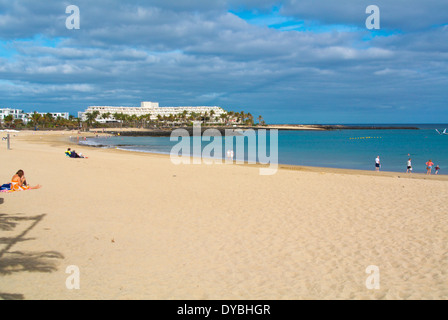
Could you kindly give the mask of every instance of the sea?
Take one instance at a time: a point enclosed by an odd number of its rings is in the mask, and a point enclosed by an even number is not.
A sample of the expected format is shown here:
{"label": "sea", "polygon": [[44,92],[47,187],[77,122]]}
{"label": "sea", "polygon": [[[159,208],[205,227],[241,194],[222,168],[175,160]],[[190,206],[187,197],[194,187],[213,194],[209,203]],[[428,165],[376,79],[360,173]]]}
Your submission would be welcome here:
{"label": "sea", "polygon": [[[249,160],[256,159],[260,161],[259,155],[266,155],[280,164],[319,167],[370,170],[375,170],[375,158],[380,155],[381,165],[381,171],[400,172],[406,172],[407,161],[410,157],[414,173],[426,173],[426,162],[431,159],[434,164],[440,167],[439,174],[448,174],[448,135],[440,135],[436,130],[440,132],[448,128],[448,124],[347,124],[348,129],[321,131],[292,131],[278,130],[277,158],[270,154],[271,139],[276,140],[270,133],[266,131],[266,150],[259,149],[257,142],[255,149],[251,147],[253,140],[246,138],[240,139],[231,136],[218,140],[221,144],[222,150],[215,153],[206,152],[208,156],[225,158],[230,144],[236,160]],[[90,138],[80,144],[105,148],[117,148],[123,150],[152,153],[170,154],[175,146],[179,146],[180,138],[172,139],[168,137],[144,137],[112,136]],[[207,146],[209,151],[215,138],[201,138],[182,138],[190,140],[190,155],[199,156]],[[397,127],[415,127],[419,130],[405,129],[349,129],[356,126],[383,128]],[[193,143],[200,144],[200,148],[194,148]],[[226,139],[231,139],[232,143],[226,145]],[[255,129],[256,141],[259,137]]]}

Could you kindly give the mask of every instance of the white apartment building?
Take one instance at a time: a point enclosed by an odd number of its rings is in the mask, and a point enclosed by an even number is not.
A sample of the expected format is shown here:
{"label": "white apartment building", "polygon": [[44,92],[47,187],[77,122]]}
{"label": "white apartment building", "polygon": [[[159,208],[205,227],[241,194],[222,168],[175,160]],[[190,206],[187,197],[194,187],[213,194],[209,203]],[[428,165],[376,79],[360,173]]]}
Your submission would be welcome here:
{"label": "white apartment building", "polygon": [[113,120],[113,114],[116,113],[124,113],[123,114],[140,116],[150,114],[152,120],[156,120],[158,116],[165,116],[181,114],[186,111],[188,115],[193,112],[202,114],[206,112],[210,115],[211,111],[214,111],[213,117],[220,117],[220,115],[227,112],[220,107],[214,106],[201,106],[163,107],[159,107],[159,103],[155,102],[141,102],[141,107],[123,107],[101,106],[91,106],[87,108],[85,112],[77,114],[84,122],[86,119],[85,113],[91,113],[95,111],[99,112],[97,119],[98,122],[103,122],[108,121],[102,118],[102,114],[109,113],[112,115],[109,121]]}
{"label": "white apartment building", "polygon": [[9,115],[12,115],[14,121],[15,120],[21,120],[25,123],[27,122],[28,116],[23,110],[18,109],[4,108],[0,108],[0,121],[3,123],[4,118]]}
{"label": "white apartment building", "polygon": [[[4,118],[9,115],[12,115],[14,120],[18,120],[16,119],[22,120],[24,124],[28,124],[27,123],[31,118],[34,113],[34,112],[29,113],[25,113],[23,110],[19,109],[4,108],[0,108],[0,121],[2,121],[3,123]],[[69,119],[69,113],[67,112],[50,112],[55,119],[59,117],[66,119]],[[36,112],[42,116],[46,115],[48,113]]]}
{"label": "white apartment building", "polygon": [[[54,117],[52,118],[57,119],[59,117],[69,120],[69,113],[67,112],[48,112]],[[36,112],[42,116],[45,116],[47,113]],[[31,117],[34,113],[34,112],[32,113],[28,113],[29,117],[31,118]]]}

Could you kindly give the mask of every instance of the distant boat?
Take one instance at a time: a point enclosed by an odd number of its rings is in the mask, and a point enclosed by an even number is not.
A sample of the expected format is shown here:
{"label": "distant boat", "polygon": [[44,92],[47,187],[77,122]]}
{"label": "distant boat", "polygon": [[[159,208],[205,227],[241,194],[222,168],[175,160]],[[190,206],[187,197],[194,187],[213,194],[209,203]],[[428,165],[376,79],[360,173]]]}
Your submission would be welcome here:
{"label": "distant boat", "polygon": [[435,129],[439,135],[448,135],[446,127],[443,132],[441,132],[437,129]]}

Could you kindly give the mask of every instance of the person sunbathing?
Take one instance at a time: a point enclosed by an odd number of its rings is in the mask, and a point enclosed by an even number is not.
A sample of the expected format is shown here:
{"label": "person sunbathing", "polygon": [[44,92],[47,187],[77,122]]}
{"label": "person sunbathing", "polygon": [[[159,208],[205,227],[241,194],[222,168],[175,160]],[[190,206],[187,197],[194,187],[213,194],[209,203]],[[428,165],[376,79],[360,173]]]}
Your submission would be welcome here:
{"label": "person sunbathing", "polygon": [[87,158],[89,157],[85,156],[81,153],[77,154],[75,150],[71,150],[69,147],[65,153],[65,154],[71,158]]}
{"label": "person sunbathing", "polygon": [[28,185],[23,170],[20,170],[12,177],[11,182],[11,190],[14,191],[21,191],[41,188],[41,185],[31,186]]}

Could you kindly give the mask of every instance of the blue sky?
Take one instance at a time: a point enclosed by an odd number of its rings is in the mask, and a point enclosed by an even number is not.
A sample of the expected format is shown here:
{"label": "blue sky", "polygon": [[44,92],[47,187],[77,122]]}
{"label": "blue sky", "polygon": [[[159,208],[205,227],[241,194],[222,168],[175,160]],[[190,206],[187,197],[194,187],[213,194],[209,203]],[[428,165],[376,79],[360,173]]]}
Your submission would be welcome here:
{"label": "blue sky", "polygon": [[[260,0],[202,0],[152,1],[132,0],[62,1],[0,0],[0,106],[47,112],[67,111],[75,115],[92,105],[137,106],[143,101],[158,101],[161,106],[202,105],[218,105],[227,110],[251,112],[255,117],[262,114],[268,123],[394,123],[448,122],[448,2],[444,0],[382,0],[370,1],[290,0],[282,1]],[[67,5],[77,5],[80,9],[82,27],[78,30],[68,30],[65,26]],[[368,30],[365,25],[367,5],[375,4],[380,8],[381,30]]]}

